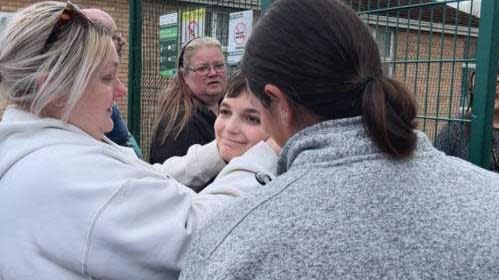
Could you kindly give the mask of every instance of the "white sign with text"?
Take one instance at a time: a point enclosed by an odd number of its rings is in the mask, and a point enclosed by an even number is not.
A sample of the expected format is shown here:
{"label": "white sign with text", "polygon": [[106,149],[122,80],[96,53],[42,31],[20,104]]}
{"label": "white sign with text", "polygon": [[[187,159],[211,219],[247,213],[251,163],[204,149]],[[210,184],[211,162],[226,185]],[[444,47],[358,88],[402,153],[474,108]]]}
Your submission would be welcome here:
{"label": "white sign with text", "polygon": [[253,24],[253,12],[254,11],[250,10],[245,11],[230,13],[229,18],[228,48],[228,64],[235,64],[239,63],[242,57],[245,45],[251,33]]}

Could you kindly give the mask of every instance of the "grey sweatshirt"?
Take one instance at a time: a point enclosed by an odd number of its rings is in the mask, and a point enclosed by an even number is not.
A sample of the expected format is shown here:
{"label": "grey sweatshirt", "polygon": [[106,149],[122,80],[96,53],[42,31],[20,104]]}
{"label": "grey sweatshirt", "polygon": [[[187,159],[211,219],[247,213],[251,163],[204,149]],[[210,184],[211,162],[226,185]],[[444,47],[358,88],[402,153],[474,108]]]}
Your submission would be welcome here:
{"label": "grey sweatshirt", "polygon": [[279,163],[277,178],[256,193],[243,197],[209,222],[195,237],[181,275],[181,279],[450,279],[499,279],[499,174],[484,170],[460,159],[447,156],[435,149],[423,133],[418,132],[417,150],[411,159],[398,161],[389,158],[375,147],[364,131],[360,118],[324,122],[307,128],[292,137],[284,147]]}

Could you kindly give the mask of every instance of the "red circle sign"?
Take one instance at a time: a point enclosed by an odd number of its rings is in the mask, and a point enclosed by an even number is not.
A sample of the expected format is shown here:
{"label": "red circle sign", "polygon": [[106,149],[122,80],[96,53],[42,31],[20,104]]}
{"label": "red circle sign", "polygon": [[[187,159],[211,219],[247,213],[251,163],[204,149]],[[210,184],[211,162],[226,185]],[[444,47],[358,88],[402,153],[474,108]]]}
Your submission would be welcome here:
{"label": "red circle sign", "polygon": [[193,20],[188,23],[187,30],[187,39],[189,40],[198,37],[197,35],[199,27],[197,22]]}
{"label": "red circle sign", "polygon": [[237,45],[243,45],[245,42],[247,38],[247,30],[246,26],[242,21],[235,26],[234,32],[234,36],[235,42]]}

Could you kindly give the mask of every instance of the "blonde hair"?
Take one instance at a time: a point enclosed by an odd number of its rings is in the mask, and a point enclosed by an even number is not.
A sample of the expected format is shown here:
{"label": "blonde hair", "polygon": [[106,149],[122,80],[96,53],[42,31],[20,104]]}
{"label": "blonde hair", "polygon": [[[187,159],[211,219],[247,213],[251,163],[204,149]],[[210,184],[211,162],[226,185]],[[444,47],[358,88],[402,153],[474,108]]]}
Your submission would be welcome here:
{"label": "blonde hair", "polygon": [[156,122],[154,127],[153,140],[159,137],[160,143],[164,143],[169,136],[173,136],[173,138],[177,138],[187,125],[195,111],[199,109],[203,104],[196,98],[186,83],[184,77],[186,70],[186,66],[190,65],[192,57],[200,47],[215,47],[219,48],[222,54],[222,48],[220,43],[217,39],[209,37],[201,37],[188,42],[184,46],[181,51],[177,68],[177,74],[169,81],[162,97],[159,114],[156,118]]}
{"label": "blonde hair", "polygon": [[61,119],[67,121],[72,110],[85,91],[91,80],[113,52],[113,48],[110,30],[104,26],[94,23],[81,24],[83,19],[76,16],[66,23],[54,42],[45,52],[45,45],[48,38],[65,7],[65,3],[47,1],[31,5],[21,10],[11,18],[0,38],[0,97],[4,98],[8,104],[14,104],[21,109],[42,116],[44,110],[48,104],[55,100],[64,102]]}

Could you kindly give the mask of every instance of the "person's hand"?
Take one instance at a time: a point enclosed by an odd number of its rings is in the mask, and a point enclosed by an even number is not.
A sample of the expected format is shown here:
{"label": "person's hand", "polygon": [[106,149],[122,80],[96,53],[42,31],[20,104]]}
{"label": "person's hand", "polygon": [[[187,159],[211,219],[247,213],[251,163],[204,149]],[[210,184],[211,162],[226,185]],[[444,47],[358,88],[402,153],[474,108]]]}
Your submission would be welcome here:
{"label": "person's hand", "polygon": [[264,141],[271,146],[271,147],[277,155],[280,155],[282,148],[282,147],[278,145],[276,141],[271,137],[268,138]]}
{"label": "person's hand", "polygon": [[218,150],[218,152],[220,156],[224,161],[226,164],[229,163],[230,159],[227,156],[223,151],[221,146],[220,146],[221,144],[219,140],[219,139],[214,140],[216,141],[216,145]]}

